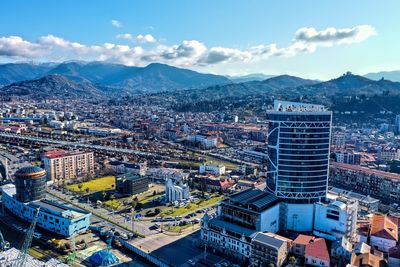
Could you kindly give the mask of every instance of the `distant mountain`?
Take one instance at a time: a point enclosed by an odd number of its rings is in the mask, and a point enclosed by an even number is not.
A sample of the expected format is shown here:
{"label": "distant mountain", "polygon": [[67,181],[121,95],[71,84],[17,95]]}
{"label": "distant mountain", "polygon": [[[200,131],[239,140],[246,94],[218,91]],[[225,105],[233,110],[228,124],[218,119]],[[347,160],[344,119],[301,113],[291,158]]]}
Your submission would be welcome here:
{"label": "distant mountain", "polygon": [[373,73],[369,73],[363,76],[365,77],[374,80],[379,80],[383,78],[387,80],[390,80],[396,82],[400,82],[400,72],[399,70],[397,71],[385,71]]}
{"label": "distant mountain", "polygon": [[11,64],[0,64],[0,87],[6,85],[20,81],[34,79],[42,76],[46,74],[53,66],[52,64],[37,64],[19,63]]}
{"label": "distant mountain", "polygon": [[151,93],[163,91],[172,91],[182,89],[202,88],[218,84],[227,84],[232,82],[229,79],[223,76],[201,73],[186,69],[173,67],[168,65],[155,63],[149,65],[145,67],[133,67],[117,64],[112,64],[100,62],[92,62],[88,63],[82,62],[65,62],[60,64],[52,65],[16,64],[8,64],[0,65],[0,86],[20,81],[35,79],[48,75],[57,74],[62,75],[73,81],[80,83],[91,83],[96,86],[113,88],[115,92],[122,91],[133,93]]}
{"label": "distant mountain", "polygon": [[3,95],[12,96],[27,97],[37,99],[43,99],[56,97],[77,98],[94,98],[102,96],[103,92],[98,89],[90,84],[79,84],[61,75],[49,75],[38,79],[19,82],[8,85],[4,87],[0,88],[0,93]]}
{"label": "distant mountain", "polygon": [[230,80],[235,83],[240,83],[252,81],[260,81],[268,79],[273,77],[277,75],[268,75],[260,73],[254,73],[256,74],[251,74],[240,76],[231,76],[227,75],[226,77]]}
{"label": "distant mountain", "polygon": [[[298,77],[286,75],[282,75],[274,77],[261,81],[253,81],[241,83],[233,83],[225,85],[219,85],[208,87],[203,89],[179,92],[175,92],[174,95],[178,97],[183,96],[178,102],[186,101],[190,101],[193,99],[197,99],[201,100],[206,99],[219,99],[231,97],[233,98],[237,98],[255,95],[261,95],[265,94],[274,95],[284,95],[288,94],[293,96],[294,88],[302,87],[318,83],[317,81],[304,79]],[[300,96],[301,92],[296,95]]]}
{"label": "distant mountain", "polygon": [[339,77],[325,82],[318,83],[310,86],[304,86],[301,88],[296,88],[299,90],[303,90],[305,94],[310,93],[323,95],[327,96],[348,95],[355,95],[362,94],[366,95],[377,94],[381,94],[385,91],[390,91],[400,93],[400,83],[387,80],[381,80],[377,81],[366,78],[362,76],[352,74],[349,72]]}

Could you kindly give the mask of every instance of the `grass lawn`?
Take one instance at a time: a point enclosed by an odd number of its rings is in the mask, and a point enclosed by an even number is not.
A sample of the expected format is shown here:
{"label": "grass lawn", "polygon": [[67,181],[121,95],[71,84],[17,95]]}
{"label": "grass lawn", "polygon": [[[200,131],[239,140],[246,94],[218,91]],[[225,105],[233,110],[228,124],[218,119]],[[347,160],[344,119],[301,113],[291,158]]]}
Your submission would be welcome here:
{"label": "grass lawn", "polygon": [[[106,177],[97,178],[90,181],[79,184],[75,184],[73,185],[67,186],[67,188],[75,192],[82,193],[86,193],[86,189],[89,188],[89,193],[92,193],[100,191],[110,190],[115,188],[115,176],[104,176]],[[81,184],[82,186],[83,187],[79,188]]]}
{"label": "grass lawn", "polygon": [[171,232],[178,233],[190,227],[194,227],[193,226],[192,224],[186,224],[188,225],[178,226],[165,227],[165,230]]}
{"label": "grass lawn", "polygon": [[114,200],[108,200],[104,202],[105,205],[115,210],[116,210],[123,205],[122,201],[121,201],[117,199],[112,199]]}
{"label": "grass lawn", "polygon": [[199,209],[214,205],[223,199],[223,196],[219,195],[216,195],[207,200],[200,200],[199,202],[195,203],[191,203],[185,206],[178,208],[173,208],[165,210],[160,213],[160,216],[179,216],[193,212]]}

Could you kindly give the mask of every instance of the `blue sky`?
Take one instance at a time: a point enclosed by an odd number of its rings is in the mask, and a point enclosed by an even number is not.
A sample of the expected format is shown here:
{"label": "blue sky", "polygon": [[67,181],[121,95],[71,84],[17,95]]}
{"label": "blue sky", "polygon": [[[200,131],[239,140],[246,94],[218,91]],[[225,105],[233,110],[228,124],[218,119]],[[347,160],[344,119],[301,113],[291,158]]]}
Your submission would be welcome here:
{"label": "blue sky", "polygon": [[352,1],[265,1],[249,0],[155,1],[63,1],[32,1],[6,0],[0,2],[0,62],[84,60],[101,60],[118,63],[142,66],[156,61],[206,72],[231,75],[252,73],[281,74],[285,73],[311,78],[328,79],[339,75],[348,70],[362,74],[375,71],[400,69],[400,14],[400,1]]}

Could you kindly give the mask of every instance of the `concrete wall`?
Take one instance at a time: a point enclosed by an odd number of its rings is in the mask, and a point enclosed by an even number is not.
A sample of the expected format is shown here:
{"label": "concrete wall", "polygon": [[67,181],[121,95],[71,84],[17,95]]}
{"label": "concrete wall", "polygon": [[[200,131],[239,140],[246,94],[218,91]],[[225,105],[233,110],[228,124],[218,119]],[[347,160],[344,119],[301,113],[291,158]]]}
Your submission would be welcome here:
{"label": "concrete wall", "polygon": [[287,204],[286,223],[286,228],[289,230],[301,232],[309,232],[313,230],[314,205],[312,204]]}
{"label": "concrete wall", "polygon": [[267,232],[266,231],[275,233],[279,231],[279,217],[280,215],[279,210],[279,206],[281,205],[277,204],[276,205],[270,208],[266,211],[261,214],[261,220],[259,223],[260,226],[259,231],[263,232]]}

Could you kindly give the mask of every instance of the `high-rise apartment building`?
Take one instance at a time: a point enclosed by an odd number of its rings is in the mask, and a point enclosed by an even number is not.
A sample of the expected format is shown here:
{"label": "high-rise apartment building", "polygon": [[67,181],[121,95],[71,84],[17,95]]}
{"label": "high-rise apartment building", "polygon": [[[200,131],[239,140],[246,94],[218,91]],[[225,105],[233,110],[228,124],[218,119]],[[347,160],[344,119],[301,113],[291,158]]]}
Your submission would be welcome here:
{"label": "high-rise apartment building", "polygon": [[61,182],[65,182],[81,178],[88,177],[92,177],[94,174],[94,157],[93,152],[74,151],[70,151],[57,149],[45,152],[42,156],[42,158],[47,175],[47,179],[57,183]]}
{"label": "high-rise apartment building", "polygon": [[323,106],[319,105],[282,101],[275,100],[273,110],[267,112],[267,117],[269,129],[268,140],[268,179],[267,184],[270,191],[274,192],[276,196],[289,202],[300,203],[312,203],[320,200],[326,197],[328,180],[331,128],[332,113]]}

